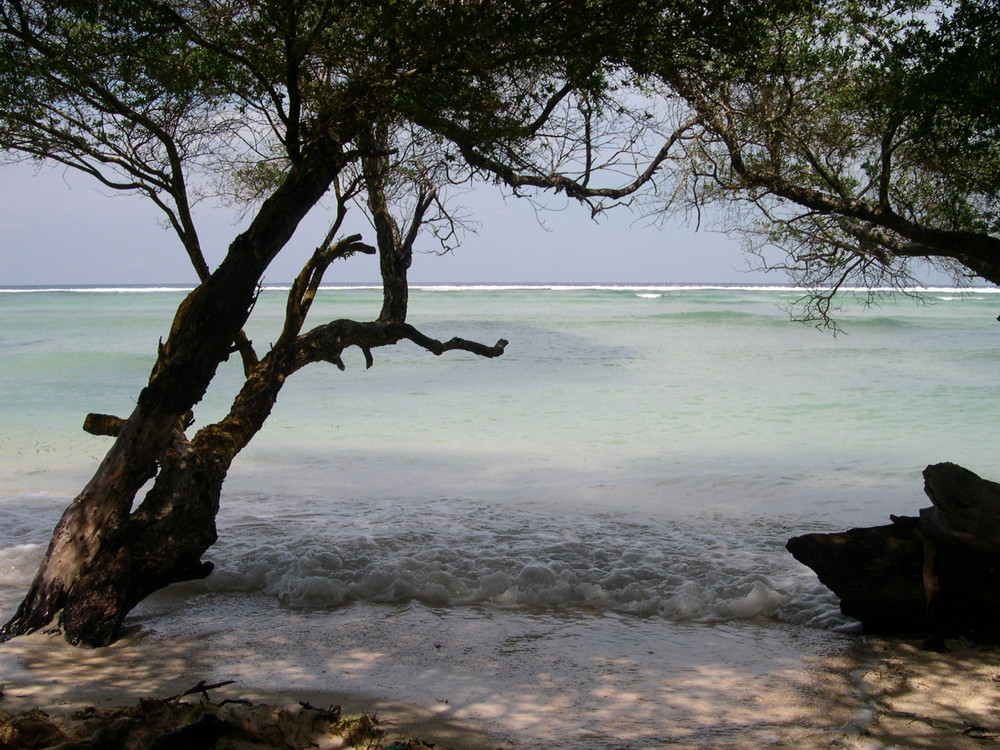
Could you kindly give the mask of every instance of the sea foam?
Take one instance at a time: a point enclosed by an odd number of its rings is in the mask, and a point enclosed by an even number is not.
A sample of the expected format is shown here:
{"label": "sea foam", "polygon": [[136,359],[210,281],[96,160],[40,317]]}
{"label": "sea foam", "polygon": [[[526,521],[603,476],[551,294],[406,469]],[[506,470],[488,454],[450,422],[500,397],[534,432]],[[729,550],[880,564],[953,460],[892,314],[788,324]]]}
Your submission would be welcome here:
{"label": "sea foam", "polygon": [[[291,608],[324,609],[352,602],[389,603],[417,602],[442,607],[485,605],[506,608],[566,609],[704,622],[750,619],[761,616],[830,628],[846,627],[850,622],[836,613],[836,601],[817,592],[814,576],[803,574],[775,539],[742,539],[739,526],[704,528],[689,524],[663,524],[605,515],[546,514],[442,499],[413,508],[400,503],[354,503],[348,512],[317,512],[307,519],[243,516],[223,522],[221,542],[206,556],[218,565],[215,573],[196,587],[216,591],[259,591],[274,596]],[[328,503],[311,497],[302,504],[318,510]]]}

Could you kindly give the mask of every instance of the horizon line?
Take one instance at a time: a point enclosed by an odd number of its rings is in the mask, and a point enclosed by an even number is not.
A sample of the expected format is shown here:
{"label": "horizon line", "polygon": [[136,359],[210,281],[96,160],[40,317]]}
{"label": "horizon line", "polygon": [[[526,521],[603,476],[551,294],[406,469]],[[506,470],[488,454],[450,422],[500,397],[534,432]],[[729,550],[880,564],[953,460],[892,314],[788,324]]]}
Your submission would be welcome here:
{"label": "horizon line", "polygon": [[[408,287],[413,290],[459,291],[476,289],[497,291],[538,290],[623,290],[676,290],[699,291],[723,290],[738,291],[781,291],[805,293],[827,290],[823,288],[810,288],[792,284],[770,283],[698,281],[628,282],[457,282],[443,281],[439,282],[412,282]],[[97,293],[146,293],[188,291],[196,288],[196,283],[178,283],[28,284],[0,284],[0,293],[56,293],[60,292]],[[1000,288],[993,286],[957,286],[929,285],[899,288],[889,287],[844,287],[839,291],[849,293],[867,292],[882,293],[960,292],[973,293],[1000,293]],[[319,286],[319,291],[352,290],[381,290],[381,282],[331,282]],[[261,290],[266,292],[287,291],[292,286],[290,282],[262,283]]]}

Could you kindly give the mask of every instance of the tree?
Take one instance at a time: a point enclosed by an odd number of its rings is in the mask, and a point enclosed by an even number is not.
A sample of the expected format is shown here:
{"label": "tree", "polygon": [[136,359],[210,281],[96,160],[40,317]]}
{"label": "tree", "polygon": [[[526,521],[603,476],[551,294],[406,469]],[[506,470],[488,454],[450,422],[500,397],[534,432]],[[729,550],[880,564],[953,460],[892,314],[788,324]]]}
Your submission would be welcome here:
{"label": "tree", "polygon": [[[243,2],[125,0],[60,2],[14,0],[0,10],[3,127],[0,142],[8,151],[48,159],[85,172],[112,188],[143,193],[164,211],[202,281],[182,303],[130,418],[90,419],[90,429],[116,435],[116,441],[95,475],[61,518],[41,567],[24,602],[3,631],[8,637],[57,623],[71,642],[98,645],[112,641],[125,614],[147,594],[172,582],[206,576],[212,568],[200,556],[216,539],[214,522],[221,486],[231,462],[265,421],[284,379],[311,361],[341,363],[340,354],[347,346],[360,346],[371,364],[371,349],[407,338],[438,354],[460,348],[488,357],[502,354],[505,341],[490,347],[458,339],[441,344],[406,324],[406,272],[413,243],[434,197],[419,193],[409,224],[402,232],[385,203],[386,164],[392,152],[388,131],[397,121],[454,121],[485,143],[530,136],[530,127],[546,104],[543,83],[553,78],[568,86],[564,8],[546,4],[517,9],[491,4]],[[356,236],[336,239],[350,200],[364,192],[375,224],[385,284],[385,307],[371,323],[336,321],[302,332],[311,300],[328,265],[357,251],[374,252]],[[263,273],[308,211],[332,188],[338,205],[330,232],[292,287],[284,329],[276,344],[261,357],[242,333]],[[207,268],[192,217],[192,185],[230,169],[264,191],[247,229],[235,239],[218,269]],[[238,350],[248,376],[227,417],[187,438],[192,412],[221,362]],[[145,481],[156,479],[134,513],[133,500]]]}
{"label": "tree", "polygon": [[[373,349],[407,339],[438,355],[456,349],[491,358],[502,354],[507,342],[434,341],[407,323],[407,268],[421,229],[438,227],[438,237],[449,243],[454,226],[438,191],[448,183],[484,174],[512,173],[544,155],[554,168],[583,160],[582,184],[633,165],[632,149],[615,145],[616,127],[630,120],[624,105],[611,106],[628,76],[626,63],[667,33],[678,50],[694,39],[723,39],[700,2],[541,1],[289,0],[1,0],[0,5],[0,147],[14,158],[44,159],[84,172],[111,189],[142,194],[163,211],[201,282],[182,302],[129,417],[89,415],[85,429],[116,438],[100,467],[61,517],[39,571],[19,609],[1,632],[5,639],[55,624],[72,643],[96,646],[113,641],[126,614],[147,594],[174,582],[207,576],[213,566],[200,558],[217,538],[214,521],[224,480],[234,458],[263,425],[285,380],[308,363],[327,362],[342,368],[342,350],[357,345],[371,367]],[[336,205],[328,233],[291,287],[283,332],[262,355],[242,332],[264,272],[306,215],[331,193]],[[317,289],[329,265],[357,253],[379,253],[384,293],[382,312],[371,322],[336,320],[306,330],[305,321]],[[244,202],[250,220],[214,270],[206,262],[191,209],[196,200],[211,192]],[[239,354],[246,377],[227,416],[187,437],[195,408],[224,359]],[[375,227],[375,247],[340,233],[347,211],[361,208]],[[626,196],[636,188],[626,184],[607,194]],[[148,480],[154,480],[134,511],[133,502]],[[559,187],[558,173],[547,171],[551,186]],[[602,144],[612,154],[597,160]],[[627,130],[634,144],[643,134]]]}
{"label": "tree", "polygon": [[696,210],[716,201],[729,208],[766,267],[784,270],[812,291],[802,317],[828,323],[833,296],[844,286],[905,288],[914,284],[910,265],[916,258],[946,269],[960,282],[973,275],[1000,284],[1000,218],[996,206],[1000,181],[1000,110],[997,105],[995,60],[1000,49],[1000,11],[995,3],[978,0],[927,2],[899,0],[837,0],[817,5],[817,12],[761,17],[767,41],[756,61],[719,57],[711,67],[677,66],[672,58],[651,62],[650,69],[669,93],[683,98],[697,122],[685,138],[687,205]]}

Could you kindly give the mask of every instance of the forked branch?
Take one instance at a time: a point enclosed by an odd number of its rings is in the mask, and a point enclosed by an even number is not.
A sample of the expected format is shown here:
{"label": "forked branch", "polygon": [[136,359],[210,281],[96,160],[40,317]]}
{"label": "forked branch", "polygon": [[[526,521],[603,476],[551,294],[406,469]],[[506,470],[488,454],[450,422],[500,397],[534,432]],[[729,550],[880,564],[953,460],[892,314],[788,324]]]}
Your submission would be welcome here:
{"label": "forked branch", "polygon": [[287,300],[285,320],[282,333],[276,348],[284,347],[300,333],[306,317],[327,269],[335,260],[348,257],[356,253],[375,254],[376,248],[361,242],[361,235],[356,234],[334,242],[331,236],[340,224],[337,222],[294,281]]}

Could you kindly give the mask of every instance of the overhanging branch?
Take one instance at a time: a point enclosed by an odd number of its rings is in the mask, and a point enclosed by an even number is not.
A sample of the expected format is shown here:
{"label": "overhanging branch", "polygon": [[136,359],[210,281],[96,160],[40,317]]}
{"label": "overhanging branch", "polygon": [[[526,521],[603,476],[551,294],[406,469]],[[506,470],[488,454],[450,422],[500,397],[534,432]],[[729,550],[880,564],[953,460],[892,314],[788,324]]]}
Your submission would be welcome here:
{"label": "overhanging branch", "polygon": [[601,199],[619,200],[633,195],[653,180],[675,147],[690,129],[699,123],[701,117],[693,117],[680,124],[665,141],[643,170],[630,183],[617,187],[593,187],[563,174],[526,174],[518,172],[507,164],[478,151],[473,147],[459,142],[459,147],[466,161],[472,166],[494,175],[513,188],[528,187],[563,192],[568,196],[578,200]]}
{"label": "overhanging branch", "polygon": [[449,351],[464,351],[488,358],[501,357],[509,341],[500,338],[493,346],[457,337],[444,342],[427,336],[410,324],[396,321],[378,321],[366,323],[343,319],[317,327],[299,337],[296,342],[288,375],[310,363],[322,361],[334,364],[341,370],[346,369],[342,359],[343,350],[357,345],[365,354],[367,368],[372,366],[371,350],[378,347],[393,345],[402,340],[408,340],[438,356]]}

